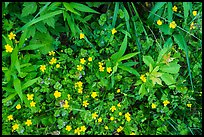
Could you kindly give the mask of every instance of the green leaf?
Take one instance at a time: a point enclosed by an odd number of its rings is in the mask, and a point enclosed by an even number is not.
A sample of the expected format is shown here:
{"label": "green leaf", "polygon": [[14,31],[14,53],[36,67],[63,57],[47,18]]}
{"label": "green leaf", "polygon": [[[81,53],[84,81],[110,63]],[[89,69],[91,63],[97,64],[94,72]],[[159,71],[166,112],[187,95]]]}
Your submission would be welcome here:
{"label": "green leaf", "polygon": [[118,60],[118,62],[123,61],[121,60],[126,60],[140,53],[138,52],[134,52],[136,53],[130,53],[125,55]]}
{"label": "green leaf", "polygon": [[133,66],[138,64],[138,62],[126,62],[122,64],[125,66]]}
{"label": "green leaf", "polygon": [[4,36],[2,33],[2,36],[5,40],[7,45],[8,44],[11,46],[13,46],[12,40],[9,40],[9,38]]}
{"label": "green leaf", "polygon": [[96,11],[85,5],[79,3],[71,2],[70,3],[69,2],[70,6],[80,11],[85,12],[95,13],[99,14],[100,13]]}
{"label": "green leaf", "polygon": [[169,37],[164,44],[164,47],[172,47],[173,43],[172,39],[173,38]]}
{"label": "green leaf", "polygon": [[163,25],[157,27],[165,34],[163,35],[171,35],[173,31],[173,29],[169,28],[169,24],[161,24]]}
{"label": "green leaf", "polygon": [[116,15],[118,15],[119,7],[119,2],[116,2],[115,5],[114,13],[112,22],[112,26],[114,29],[116,22],[118,16]]}
{"label": "green leaf", "polygon": [[187,23],[187,19],[189,14],[190,8],[189,2],[183,2],[184,14],[184,23],[186,24]]}
{"label": "green leaf", "polygon": [[17,46],[16,46],[13,51],[11,55],[11,69],[13,69],[16,63],[16,61],[18,58],[18,51],[19,51]]}
{"label": "green leaf", "polygon": [[168,2],[168,21],[172,22],[173,13],[172,6],[172,2]]}
{"label": "green leaf", "polygon": [[16,91],[19,96],[21,100],[22,103],[23,101],[23,96],[21,86],[21,81],[17,78],[15,78],[13,82],[15,91]]}
{"label": "green leaf", "polygon": [[147,94],[147,89],[146,91],[145,86],[146,85],[142,84],[139,90],[139,95],[140,93],[141,98],[145,95]]}
{"label": "green leaf", "polygon": [[36,2],[24,2],[23,6],[25,7],[22,9],[22,15],[20,16],[24,17],[30,14],[32,14],[37,10],[37,6]]}
{"label": "green leaf", "polygon": [[129,17],[128,11],[127,11],[125,7],[124,6],[124,11],[126,24],[127,29],[128,33],[130,30]]}
{"label": "green leaf", "polygon": [[177,43],[180,48],[180,49],[184,50],[184,45],[182,40],[183,38],[184,37],[180,34],[174,34],[173,37],[174,37],[174,41]]}
{"label": "green leaf", "polygon": [[28,29],[25,29],[22,34],[20,38],[18,46],[19,46],[19,50],[21,48],[24,43],[26,38],[27,38]]}
{"label": "green leaf", "polygon": [[49,26],[53,28],[55,28],[55,20],[52,16],[52,18],[47,19],[43,21],[45,23]]}
{"label": "green leaf", "polygon": [[18,94],[16,93],[12,93],[14,94],[10,94],[7,98],[2,99],[2,102],[3,104],[7,102],[13,98]]}
{"label": "green leaf", "polygon": [[163,73],[161,77],[162,80],[168,85],[175,84],[176,82],[174,78],[171,74],[165,73]]}
{"label": "green leaf", "polygon": [[166,53],[169,49],[169,47],[164,47],[159,53],[159,55],[157,59],[157,63],[155,64],[158,64]]}
{"label": "green leaf", "polygon": [[76,36],[76,30],[75,26],[76,26],[73,20],[67,12],[64,12],[63,16],[64,14],[64,16],[67,20],[68,25],[70,28],[73,36]]}
{"label": "green leaf", "polygon": [[18,58],[19,57],[15,57],[17,58],[15,63],[15,67],[20,75],[21,72],[20,69],[20,64]]}
{"label": "green leaf", "polygon": [[28,81],[22,85],[22,90],[23,90],[31,86],[35,83],[36,83],[39,78],[39,77],[36,78]]}
{"label": "green leaf", "polygon": [[69,3],[65,2],[63,2],[63,4],[66,9],[67,10],[68,10],[73,13],[80,16],[82,15],[75,10],[73,8]]}
{"label": "green leaf", "polygon": [[151,56],[143,56],[143,60],[146,65],[149,66],[151,64],[153,67],[154,65],[154,61]]}
{"label": "green leaf", "polygon": [[161,71],[174,74],[178,73],[181,66],[175,62],[172,62],[167,65],[161,66],[160,69]]}
{"label": "green leaf", "polygon": [[44,46],[46,45],[43,44],[31,44],[21,49],[22,50],[35,50]]}
{"label": "green leaf", "polygon": [[148,18],[155,17],[153,15],[167,3],[165,2],[157,2],[153,7],[148,17]]}
{"label": "green leaf", "polygon": [[118,65],[118,67],[126,71],[128,71],[128,72],[133,74],[139,77],[140,77],[140,75],[136,70],[136,69],[131,68],[133,67],[125,66],[121,64],[122,65]]}
{"label": "green leaf", "polygon": [[8,6],[10,2],[5,2],[5,8],[7,8],[7,6]]}
{"label": "green leaf", "polygon": [[116,62],[117,62],[120,57],[122,57],[126,50],[127,46],[127,32],[120,48],[118,52],[114,53],[111,57],[112,60]]}
{"label": "green leaf", "polygon": [[92,116],[90,111],[88,110],[84,111],[79,112],[79,113],[81,117],[87,125],[89,123],[92,121]]}

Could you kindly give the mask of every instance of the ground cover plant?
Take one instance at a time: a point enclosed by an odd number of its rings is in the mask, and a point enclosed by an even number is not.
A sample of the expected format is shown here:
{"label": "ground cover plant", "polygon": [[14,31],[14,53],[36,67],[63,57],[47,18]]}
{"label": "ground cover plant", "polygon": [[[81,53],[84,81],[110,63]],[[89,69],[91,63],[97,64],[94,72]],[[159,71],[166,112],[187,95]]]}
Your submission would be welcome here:
{"label": "ground cover plant", "polygon": [[2,135],[9,135],[202,135],[202,72],[201,68],[202,60],[202,2],[197,2],[2,2]]}

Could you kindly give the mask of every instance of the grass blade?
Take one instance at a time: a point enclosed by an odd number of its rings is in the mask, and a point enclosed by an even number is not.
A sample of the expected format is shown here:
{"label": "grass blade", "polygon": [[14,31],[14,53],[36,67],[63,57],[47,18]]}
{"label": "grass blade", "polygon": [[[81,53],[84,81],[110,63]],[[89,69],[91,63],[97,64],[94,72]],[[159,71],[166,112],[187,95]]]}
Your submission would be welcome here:
{"label": "grass blade", "polygon": [[96,11],[85,5],[78,3],[73,2],[69,3],[71,7],[72,7],[80,11],[85,12],[95,13],[99,14],[100,13]]}
{"label": "grass blade", "polygon": [[28,81],[22,85],[22,90],[28,88],[30,86],[31,86],[36,82],[38,82],[36,81],[40,78],[38,77],[34,79]]}
{"label": "grass blade", "polygon": [[133,74],[139,77],[140,77],[140,75],[136,70],[131,67],[125,66],[121,64],[122,65],[118,65],[118,67],[126,71],[128,71],[128,72]]}
{"label": "grass blade", "polygon": [[184,14],[184,23],[186,24],[187,23],[187,19],[189,14],[190,8],[189,2],[183,2]]}
{"label": "grass blade", "polygon": [[15,78],[13,82],[14,86],[14,88],[16,92],[19,96],[21,100],[22,103],[23,101],[23,96],[21,86],[21,81],[17,78]]}
{"label": "grass blade", "polygon": [[154,14],[166,4],[166,2],[157,2],[152,9],[148,17],[148,18],[152,18],[153,17],[153,13]]}
{"label": "grass blade", "polygon": [[168,21],[171,21],[172,23],[173,13],[172,6],[172,2],[168,2]]}
{"label": "grass blade", "polygon": [[125,55],[118,60],[118,62],[124,60],[126,60],[140,53],[138,52],[134,52],[136,53],[130,53],[126,55]]}
{"label": "grass blade", "polygon": [[67,10],[68,10],[73,13],[80,16],[82,15],[79,13],[75,10],[74,10],[70,4],[66,2],[63,2],[63,4],[66,9]]}
{"label": "grass blade", "polygon": [[119,2],[116,2],[115,5],[114,13],[113,17],[112,26],[114,29],[116,22],[119,8]]}

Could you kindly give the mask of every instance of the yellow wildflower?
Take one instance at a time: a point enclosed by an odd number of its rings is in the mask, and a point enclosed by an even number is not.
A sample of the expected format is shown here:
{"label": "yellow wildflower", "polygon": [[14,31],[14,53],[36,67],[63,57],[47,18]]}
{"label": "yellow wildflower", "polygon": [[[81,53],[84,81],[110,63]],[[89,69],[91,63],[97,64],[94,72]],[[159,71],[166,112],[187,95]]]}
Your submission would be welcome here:
{"label": "yellow wildflower", "polygon": [[67,125],[66,128],[67,131],[70,131],[72,129],[71,126]]}
{"label": "yellow wildflower", "polygon": [[55,98],[61,97],[61,92],[55,91],[54,94]]}
{"label": "yellow wildflower", "polygon": [[156,104],[152,103],[152,105],[151,105],[153,109],[156,108]]}
{"label": "yellow wildflower", "polygon": [[123,129],[124,128],[120,126],[117,130],[118,133],[122,131]]}
{"label": "yellow wildflower", "polygon": [[177,6],[173,5],[175,6],[171,9],[175,12],[177,12],[177,8],[178,10]]}
{"label": "yellow wildflower", "polygon": [[96,92],[92,92],[91,96],[94,98],[98,95],[97,94]]}
{"label": "yellow wildflower", "polygon": [[44,65],[40,65],[40,69],[43,73],[46,69],[46,66]]}
{"label": "yellow wildflower", "polygon": [[145,75],[141,75],[140,78],[143,82],[147,82],[146,81]]}
{"label": "yellow wildflower", "polygon": [[158,21],[157,19],[157,24],[160,25],[162,25],[162,21],[159,19]]}
{"label": "yellow wildflower", "polygon": [[194,24],[194,23],[193,21],[190,25],[190,30],[193,29],[195,29],[196,28]]}
{"label": "yellow wildflower", "polygon": [[117,107],[113,106],[109,109],[113,112],[117,109],[115,108]]}
{"label": "yellow wildflower", "polygon": [[173,29],[176,28],[177,24],[176,25],[175,21],[172,21],[169,25],[169,27]]}
{"label": "yellow wildflower", "polygon": [[19,103],[16,107],[16,109],[20,109],[21,107],[21,105]]}
{"label": "yellow wildflower", "polygon": [[130,115],[128,111],[125,115],[125,117],[130,117]]}
{"label": "yellow wildflower", "polygon": [[5,46],[6,52],[12,52],[13,48],[8,44],[6,45]]}
{"label": "yellow wildflower", "polygon": [[13,130],[15,130],[19,128],[19,124],[14,124],[12,127]]}
{"label": "yellow wildflower", "polygon": [[51,63],[51,65],[56,63],[57,59],[53,57],[52,58],[49,63],[50,65]]}
{"label": "yellow wildflower", "polygon": [[170,104],[170,102],[168,100],[164,100],[166,101],[163,101],[164,106],[168,105],[166,104]]}
{"label": "yellow wildflower", "polygon": [[28,126],[32,125],[32,121],[30,120],[28,120],[24,123]]}
{"label": "yellow wildflower", "polygon": [[110,31],[112,31],[112,34],[114,34],[118,31],[114,28]]}
{"label": "yellow wildflower", "polygon": [[80,39],[83,39],[85,35],[82,33],[80,33]]}
{"label": "yellow wildflower", "polygon": [[92,118],[95,119],[97,118],[95,117],[99,117],[98,116],[96,113],[96,112],[92,114]]}
{"label": "yellow wildflower", "polygon": [[13,120],[13,115],[10,115],[7,117],[9,121],[12,120]]}
{"label": "yellow wildflower", "polygon": [[192,104],[186,104],[188,105],[186,106],[191,108]]}
{"label": "yellow wildflower", "polygon": [[122,114],[122,112],[119,112],[119,116],[123,115]]}
{"label": "yellow wildflower", "polygon": [[81,126],[80,131],[85,132],[86,128],[85,126]]}
{"label": "yellow wildflower", "polygon": [[71,99],[71,95],[69,94],[67,96],[69,101]]}
{"label": "yellow wildflower", "polygon": [[121,107],[120,103],[118,103],[117,106],[120,107]]}
{"label": "yellow wildflower", "polygon": [[88,101],[86,100],[87,101],[83,101],[83,106],[86,107],[89,105]]}
{"label": "yellow wildflower", "polygon": [[117,93],[121,92],[120,91],[120,89],[117,89]]}
{"label": "yellow wildflower", "polygon": [[78,93],[82,94],[83,88],[79,87],[81,88],[78,88]]}
{"label": "yellow wildflower", "polygon": [[105,129],[108,130],[108,126],[105,126]]}
{"label": "yellow wildflower", "polygon": [[84,82],[79,81],[77,82],[78,86],[78,87],[82,87],[83,83]]}
{"label": "yellow wildflower", "polygon": [[27,94],[27,99],[29,100],[33,100],[33,98],[34,94]]}
{"label": "yellow wildflower", "polygon": [[92,57],[89,57],[88,60],[89,61],[91,62],[92,61]]}
{"label": "yellow wildflower", "polygon": [[36,104],[33,100],[31,103],[30,101],[30,105],[31,107],[35,107],[35,103]]}
{"label": "yellow wildflower", "polygon": [[79,65],[77,65],[77,70],[82,71],[83,70],[83,66]]}
{"label": "yellow wildflower", "polygon": [[81,130],[78,128],[76,129],[75,129],[74,133],[80,135]]}
{"label": "yellow wildflower", "polygon": [[196,16],[197,15],[197,11],[193,11],[193,16]]}
{"label": "yellow wildflower", "polygon": [[16,34],[13,34],[13,32],[10,32],[10,34],[8,36],[10,40],[13,39],[15,39]]}
{"label": "yellow wildflower", "polygon": [[130,117],[126,117],[126,119],[128,122],[132,119]]}
{"label": "yellow wildflower", "polygon": [[99,66],[99,71],[102,72],[104,71],[105,67]]}
{"label": "yellow wildflower", "polygon": [[111,67],[107,67],[107,71],[109,74],[112,70]]}
{"label": "yellow wildflower", "polygon": [[83,64],[87,61],[83,58],[81,60],[80,58],[80,63]]}
{"label": "yellow wildflower", "polygon": [[99,66],[101,66],[105,63],[100,62],[98,62]]}
{"label": "yellow wildflower", "polygon": [[110,120],[113,121],[114,119],[114,117],[110,117]]}
{"label": "yellow wildflower", "polygon": [[58,64],[56,64],[56,68],[60,68],[60,65]]}
{"label": "yellow wildflower", "polygon": [[69,107],[68,102],[69,101],[65,100],[65,104],[63,105],[64,109],[67,109]]}
{"label": "yellow wildflower", "polygon": [[54,51],[50,51],[49,53],[50,57],[51,55],[54,56],[55,54],[55,52]]}
{"label": "yellow wildflower", "polygon": [[98,119],[98,123],[101,123],[102,122],[102,118],[101,117]]}

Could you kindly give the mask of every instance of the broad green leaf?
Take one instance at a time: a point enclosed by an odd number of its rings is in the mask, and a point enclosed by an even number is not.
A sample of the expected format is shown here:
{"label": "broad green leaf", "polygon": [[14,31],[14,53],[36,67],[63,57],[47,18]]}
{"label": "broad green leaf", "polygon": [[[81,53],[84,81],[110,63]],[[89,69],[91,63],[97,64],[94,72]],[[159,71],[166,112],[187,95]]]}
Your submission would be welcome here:
{"label": "broad green leaf", "polygon": [[164,47],[172,47],[173,43],[172,39],[173,38],[169,37],[164,44]]}
{"label": "broad green leaf", "polygon": [[190,7],[189,2],[183,2],[184,14],[184,23],[186,24],[187,23],[187,19],[189,15]]}
{"label": "broad green leaf", "polygon": [[17,45],[12,52],[11,57],[11,69],[13,69],[16,63],[16,61],[18,58],[18,50],[19,52]]}
{"label": "broad green leaf", "polygon": [[52,16],[52,18],[47,19],[43,21],[45,23],[49,26],[53,28],[55,28],[55,20]]}
{"label": "broad green leaf", "polygon": [[44,23],[43,22],[39,22],[34,25],[37,30],[42,33],[46,33],[47,32],[47,28],[46,28]]}
{"label": "broad green leaf", "polygon": [[22,13],[21,16],[24,17],[30,14],[36,13],[34,12],[37,10],[37,6],[36,2],[24,2],[23,6],[25,7],[22,9]]}
{"label": "broad green leaf", "polygon": [[16,93],[12,93],[14,94],[11,94],[7,97],[3,99],[2,98],[2,102],[3,104],[7,102],[13,98],[18,94]]}
{"label": "broad green leaf", "polygon": [[19,46],[19,50],[21,48],[24,43],[26,38],[27,38],[28,29],[25,29],[22,34],[20,38],[18,46]]}
{"label": "broad green leaf", "polygon": [[165,2],[157,2],[153,7],[148,17],[148,18],[155,17],[153,15],[167,3]]}
{"label": "broad green leaf", "polygon": [[76,26],[73,20],[67,12],[64,12],[64,15],[67,20],[68,25],[70,28],[72,33],[73,34],[71,35],[76,37],[76,30],[75,26]]}
{"label": "broad green leaf", "polygon": [[168,47],[164,47],[159,53],[159,55],[157,59],[157,63],[155,64],[158,64],[166,53],[169,49]]}
{"label": "broad green leaf", "polygon": [[168,85],[175,84],[176,82],[174,78],[171,74],[165,73],[163,73],[161,77],[162,80]]}
{"label": "broad green leaf", "polygon": [[23,96],[21,86],[21,81],[17,78],[15,78],[13,82],[15,91],[16,91],[19,96],[21,100],[22,103],[23,101]]}
{"label": "broad green leaf", "polygon": [[125,66],[133,66],[138,64],[138,62],[126,62],[122,64]]}
{"label": "broad green leaf", "polygon": [[71,2],[70,3],[69,2],[70,6],[80,11],[85,12],[95,13],[99,14],[100,13],[96,11],[85,5],[79,3]]}
{"label": "broad green leaf", "polygon": [[68,10],[73,13],[80,16],[82,15],[75,10],[73,8],[69,3],[65,2],[63,2],[63,4],[66,9],[67,10]]}
{"label": "broad green leaf", "polygon": [[44,46],[46,45],[43,44],[31,44],[21,49],[22,50],[35,50]]}
{"label": "broad green leaf", "polygon": [[137,70],[132,68],[132,67],[122,65],[118,65],[118,67],[133,74],[139,77],[140,77],[140,74],[136,71]]}
{"label": "broad green leaf", "polygon": [[184,50],[184,45],[182,40],[183,38],[184,37],[180,34],[174,34],[173,37],[174,37],[174,41],[177,43],[180,48],[180,49]]}
{"label": "broad green leaf", "polygon": [[130,53],[125,55],[121,57],[118,61],[119,62],[123,60],[126,60],[140,53],[138,52],[134,52],[136,53]]}
{"label": "broad green leaf", "polygon": [[7,6],[8,6],[10,2],[5,2],[5,8],[7,8]]}
{"label": "broad green leaf", "polygon": [[39,77],[36,78],[28,81],[22,85],[22,90],[23,90],[29,87],[30,86],[31,86],[35,83],[36,83],[39,78]]}
{"label": "broad green leaf", "polygon": [[163,31],[164,35],[171,35],[173,31],[174,30],[170,28],[169,25],[170,24],[163,24],[160,26],[157,27],[161,30],[162,33]]}
{"label": "broad green leaf", "polygon": [[141,98],[145,95],[147,95],[147,89],[146,91],[145,86],[146,85],[142,84],[139,90],[139,95],[140,93]]}
{"label": "broad green leaf", "polygon": [[149,66],[151,64],[153,67],[154,65],[154,61],[151,56],[143,56],[143,60],[146,65]]}
{"label": "broad green leaf", "polygon": [[18,73],[21,73],[20,68],[20,64],[18,58],[19,57],[15,57],[17,58],[15,64],[15,68],[17,69]]}
{"label": "broad green leaf", "polygon": [[172,22],[173,13],[172,6],[172,2],[168,2],[168,21]]}
{"label": "broad green leaf", "polygon": [[115,6],[113,18],[112,22],[112,26],[114,29],[116,22],[118,16],[116,15],[118,15],[119,7],[119,2],[115,2]]}
{"label": "broad green leaf", "polygon": [[9,40],[8,35],[6,38],[2,33],[2,36],[5,40],[7,45],[8,44],[11,46],[13,46],[13,44],[12,40]]}
{"label": "broad green leaf", "polygon": [[178,73],[181,66],[175,62],[172,62],[167,65],[161,66],[160,69],[161,71],[174,74]]}

